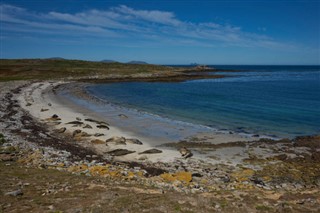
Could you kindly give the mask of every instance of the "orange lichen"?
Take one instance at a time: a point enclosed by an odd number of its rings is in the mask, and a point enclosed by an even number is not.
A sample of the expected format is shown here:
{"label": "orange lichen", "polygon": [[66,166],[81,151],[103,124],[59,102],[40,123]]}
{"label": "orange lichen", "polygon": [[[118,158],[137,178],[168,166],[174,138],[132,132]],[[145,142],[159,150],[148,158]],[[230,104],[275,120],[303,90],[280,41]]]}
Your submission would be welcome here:
{"label": "orange lichen", "polygon": [[232,173],[231,176],[232,177],[238,181],[242,182],[243,181],[248,181],[250,177],[252,177],[255,173],[255,171],[251,169],[245,168],[247,169],[245,169]]}
{"label": "orange lichen", "polygon": [[88,166],[85,164],[81,164],[83,165],[72,166],[68,168],[68,171],[73,172],[80,172],[84,171],[88,169]]}
{"label": "orange lichen", "polygon": [[192,181],[192,173],[188,172],[179,172],[172,174],[168,173],[164,173],[159,176],[166,181],[171,182],[178,181],[176,180],[183,182],[188,183]]}
{"label": "orange lichen", "polygon": [[89,168],[90,174],[94,176],[102,176],[107,174],[108,172],[109,174],[109,170],[108,167],[104,166],[93,166]]}

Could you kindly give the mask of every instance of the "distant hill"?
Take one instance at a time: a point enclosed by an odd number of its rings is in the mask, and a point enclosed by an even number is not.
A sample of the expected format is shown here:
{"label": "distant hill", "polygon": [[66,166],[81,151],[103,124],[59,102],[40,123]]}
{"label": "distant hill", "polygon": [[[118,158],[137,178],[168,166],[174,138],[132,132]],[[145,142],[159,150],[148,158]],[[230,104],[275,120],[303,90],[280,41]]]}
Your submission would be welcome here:
{"label": "distant hill", "polygon": [[127,62],[127,64],[149,64],[143,61],[129,61],[131,62]]}
{"label": "distant hill", "polygon": [[118,62],[114,60],[110,60],[106,59],[105,60],[101,60],[100,62],[107,63],[113,63]]}
{"label": "distant hill", "polygon": [[65,58],[59,57],[53,57],[49,58],[46,59],[50,60],[67,60]]}

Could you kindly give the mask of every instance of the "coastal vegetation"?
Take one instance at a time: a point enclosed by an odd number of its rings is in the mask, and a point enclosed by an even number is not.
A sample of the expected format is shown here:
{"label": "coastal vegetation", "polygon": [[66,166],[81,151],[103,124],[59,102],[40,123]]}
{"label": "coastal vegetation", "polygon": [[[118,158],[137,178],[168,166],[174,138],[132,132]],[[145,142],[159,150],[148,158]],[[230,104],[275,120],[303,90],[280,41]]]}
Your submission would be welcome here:
{"label": "coastal vegetation", "polygon": [[187,80],[209,78],[216,78],[225,77],[222,75],[208,75],[208,72],[218,71],[220,70],[211,69],[200,70],[195,67],[184,68],[182,67],[174,67],[139,63],[135,62],[134,63],[104,62],[100,62],[77,60],[69,60],[58,58],[54,58],[52,59],[0,59],[0,81],[25,80],[76,80],[97,83],[127,81],[143,81],[158,82],[162,81],[171,82],[175,82]]}
{"label": "coastal vegetation", "polygon": [[74,79],[87,78],[91,78],[95,76],[101,78],[113,76],[122,76],[136,74],[151,74],[160,73],[164,74],[176,71],[181,71],[182,69],[165,66],[146,64],[130,64],[115,62],[109,63],[78,60],[52,59],[0,59],[0,81],[21,80],[33,80],[56,79],[70,78]]}

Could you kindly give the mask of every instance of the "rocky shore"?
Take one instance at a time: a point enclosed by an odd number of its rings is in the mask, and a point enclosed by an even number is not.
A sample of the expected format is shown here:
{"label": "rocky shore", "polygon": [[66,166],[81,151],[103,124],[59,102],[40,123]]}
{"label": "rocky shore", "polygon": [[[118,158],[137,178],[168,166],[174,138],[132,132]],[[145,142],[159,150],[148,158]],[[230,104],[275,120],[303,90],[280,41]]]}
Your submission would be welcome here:
{"label": "rocky shore", "polygon": [[[138,212],[142,209],[146,212],[273,212],[320,212],[320,136],[309,136],[292,139],[275,140],[259,138],[255,140],[218,143],[213,143],[208,135],[201,135],[178,142],[164,144],[160,147],[143,147],[143,141],[128,135],[122,135],[113,127],[95,118],[70,117],[50,111],[52,103],[43,103],[48,107],[39,109],[39,118],[25,109],[38,103],[29,96],[23,96],[33,82],[24,81],[1,83],[0,128],[1,194],[0,211],[5,212],[23,212],[27,211],[44,212],[77,212],[85,211],[108,212]],[[160,158],[150,157],[163,154],[162,147],[166,147],[175,155],[172,161],[154,160]],[[133,149],[140,158],[125,158]],[[45,179],[30,179],[30,174],[41,177],[46,177],[46,173],[53,174]],[[63,205],[62,197],[79,201]],[[88,190],[78,193],[80,186]],[[116,134],[103,135],[107,130]],[[38,87],[49,82],[37,82]],[[179,151],[184,150],[190,151],[191,155]],[[205,155],[205,159],[196,157]],[[97,198],[102,194],[108,194]],[[85,196],[91,195],[91,199]],[[135,198],[139,200],[138,205]]]}

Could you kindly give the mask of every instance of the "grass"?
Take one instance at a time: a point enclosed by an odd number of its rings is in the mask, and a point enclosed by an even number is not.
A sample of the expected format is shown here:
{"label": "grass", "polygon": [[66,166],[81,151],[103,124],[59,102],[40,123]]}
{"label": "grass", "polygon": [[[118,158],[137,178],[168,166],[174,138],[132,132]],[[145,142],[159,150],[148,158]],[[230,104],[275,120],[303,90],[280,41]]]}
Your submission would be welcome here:
{"label": "grass", "polygon": [[272,210],[272,208],[264,205],[257,205],[256,208],[256,210],[261,211],[263,211],[268,212]]}
{"label": "grass", "polygon": [[155,73],[161,73],[174,71],[176,69],[169,67],[157,65],[143,64],[139,64],[109,63],[76,60],[50,59],[0,59],[0,81],[22,80],[39,79],[37,80],[51,79],[55,79],[73,77],[79,78],[84,77],[90,77],[98,75],[100,76],[115,75],[123,76],[124,75]]}

